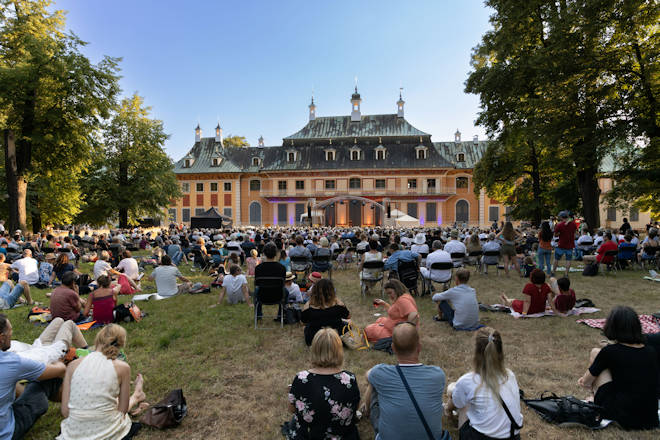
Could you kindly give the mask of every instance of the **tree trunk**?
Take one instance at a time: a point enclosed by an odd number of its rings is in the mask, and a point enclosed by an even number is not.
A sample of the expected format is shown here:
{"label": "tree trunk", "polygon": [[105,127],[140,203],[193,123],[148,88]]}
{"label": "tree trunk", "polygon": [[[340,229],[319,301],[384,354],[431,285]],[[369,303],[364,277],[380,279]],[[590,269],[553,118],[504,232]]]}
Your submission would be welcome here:
{"label": "tree trunk", "polygon": [[8,229],[12,234],[17,229],[26,230],[26,204],[27,182],[24,176],[19,173],[17,168],[16,147],[14,134],[12,130],[4,129],[4,147],[7,191],[8,191],[9,219]]}
{"label": "tree trunk", "polygon": [[119,228],[123,229],[128,228],[128,209],[120,206],[119,211]]}
{"label": "tree trunk", "polygon": [[600,193],[601,193],[596,176],[596,170],[592,168],[589,168],[577,171],[577,180],[578,186],[582,200],[584,219],[590,232],[591,232],[600,227]]}

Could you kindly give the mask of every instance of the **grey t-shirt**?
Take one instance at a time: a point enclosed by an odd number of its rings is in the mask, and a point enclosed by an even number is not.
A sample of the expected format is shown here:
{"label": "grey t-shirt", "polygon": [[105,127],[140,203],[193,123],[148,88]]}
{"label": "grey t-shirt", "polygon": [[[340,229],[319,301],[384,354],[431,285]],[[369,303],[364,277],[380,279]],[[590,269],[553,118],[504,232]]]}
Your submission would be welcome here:
{"label": "grey t-shirt", "polygon": [[479,308],[475,290],[466,284],[461,284],[443,292],[434,294],[432,298],[433,302],[450,301],[454,310],[453,327],[465,329],[477,327],[479,319]]}
{"label": "grey t-shirt", "polygon": [[[416,439],[424,439],[429,438],[399,375],[394,365],[378,364],[369,372],[368,381],[372,385],[377,396],[380,410],[377,440]],[[442,402],[445,383],[445,375],[441,367],[418,364],[401,366],[402,371],[421,410],[435,438],[441,438],[443,409]]]}
{"label": "grey t-shirt", "polygon": [[161,296],[175,296],[178,292],[177,277],[182,275],[177,267],[169,265],[170,266],[159,266],[155,268],[151,275],[155,281],[157,289],[157,293]]}

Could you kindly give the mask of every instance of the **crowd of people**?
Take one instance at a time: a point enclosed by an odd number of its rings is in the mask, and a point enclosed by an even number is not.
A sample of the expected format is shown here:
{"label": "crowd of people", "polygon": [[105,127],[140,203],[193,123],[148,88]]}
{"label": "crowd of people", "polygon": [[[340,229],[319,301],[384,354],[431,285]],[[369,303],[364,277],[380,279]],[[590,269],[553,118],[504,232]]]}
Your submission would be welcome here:
{"label": "crowd of people", "polygon": [[[71,330],[37,341],[25,351],[11,350],[11,322],[0,314],[0,335],[4,344],[0,364],[8,365],[0,380],[0,421],[6,421],[5,438],[20,438],[46,409],[48,400],[61,398],[63,421],[59,438],[132,438],[140,428],[126,415],[144,399],[142,377],[136,380],[134,394],[130,394],[130,366],[120,359],[127,332],[116,323],[119,295],[140,292],[145,267],[155,267],[148,278],[155,282],[157,295],[166,298],[195,290],[192,281],[183,275],[178,266],[187,263],[221,290],[215,305],[245,303],[254,309],[255,319],[262,319],[261,280],[281,280],[280,316],[290,307],[296,309],[304,326],[301,337],[310,348],[312,367],[297,374],[289,389],[292,417],[282,428],[287,438],[359,438],[355,424],[362,416],[370,419],[378,439],[415,438],[447,438],[442,425],[442,415],[457,419],[461,438],[519,438],[522,421],[516,376],[504,366],[503,343],[499,331],[480,324],[477,292],[470,285],[470,264],[486,275],[490,265],[529,279],[519,300],[502,295],[502,303],[523,316],[551,310],[562,317],[574,307],[576,298],[570,283],[570,264],[575,259],[606,265],[616,261],[657,264],[658,230],[653,226],[641,240],[630,227],[615,231],[599,231],[592,237],[584,225],[580,228],[568,212],[561,212],[558,222],[544,222],[538,227],[514,227],[510,221],[494,228],[448,228],[424,229],[299,227],[283,228],[236,228],[232,230],[195,230],[175,226],[148,234],[138,229],[101,234],[71,230],[66,236],[0,233],[0,309],[9,309],[22,301],[32,305],[30,287],[49,287],[52,323],[69,330],[71,323],[92,319],[106,325],[97,336],[93,352],[64,366],[60,357],[71,347],[87,347],[82,337]],[[643,338],[638,317],[631,308],[615,308],[608,318],[605,333],[611,344],[592,352],[589,368],[580,381],[609,417],[627,429],[656,428],[660,366],[660,338]],[[366,296],[372,294],[381,283],[384,300],[374,295],[373,305],[384,313],[374,323],[362,323],[367,341],[388,344],[399,365],[378,364],[367,373],[367,386],[361,395],[354,373],[342,370],[343,352],[341,336],[346,325],[353,322],[350,311],[336,290],[331,273],[353,268]],[[446,322],[455,329],[475,332],[475,348],[472,369],[449,386],[442,368],[419,363],[421,317],[416,303],[428,292],[438,309],[434,320]],[[564,259],[566,276],[555,279],[558,262]],[[90,276],[79,269],[80,262],[94,263]],[[11,391],[19,380],[29,380],[25,390]],[[27,355],[45,350],[50,356],[34,359]],[[132,251],[145,250],[150,255],[134,259]],[[92,414],[82,401],[99,404]],[[644,391],[644,398],[635,400],[632,412],[632,396]],[[248,278],[254,278],[255,289],[250,293]]]}

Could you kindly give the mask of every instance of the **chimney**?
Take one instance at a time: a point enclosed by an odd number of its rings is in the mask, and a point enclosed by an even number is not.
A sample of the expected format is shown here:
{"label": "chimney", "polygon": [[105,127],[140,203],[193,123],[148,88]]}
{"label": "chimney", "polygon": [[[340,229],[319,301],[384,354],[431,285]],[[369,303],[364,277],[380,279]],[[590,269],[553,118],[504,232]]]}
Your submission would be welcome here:
{"label": "chimney", "polygon": [[316,107],[314,102],[314,98],[313,95],[311,99],[311,103],[309,106],[309,121],[311,121],[315,120],[315,111]]}
{"label": "chimney", "polygon": [[221,144],[221,147],[223,144],[222,133],[222,129],[219,123],[218,121],[218,123],[215,130],[215,142]]}
{"label": "chimney", "polygon": [[262,147],[266,146],[264,144],[264,140],[263,136],[260,136],[258,139],[258,147]]}
{"label": "chimney", "polygon": [[478,135],[474,135],[473,137],[473,141],[474,145],[477,145],[479,140],[478,139]]}
{"label": "chimney", "polygon": [[199,125],[199,123],[195,129],[195,142],[200,142],[201,140],[202,131]]}
{"label": "chimney", "polygon": [[404,106],[405,102],[402,98],[402,88],[400,88],[400,94],[399,99],[397,102],[397,117],[399,118],[403,118],[404,116]]}
{"label": "chimney", "polygon": [[352,122],[361,122],[361,115],[360,108],[361,98],[356,85],[355,88],[355,93],[352,94],[351,101],[352,106],[351,119]]}

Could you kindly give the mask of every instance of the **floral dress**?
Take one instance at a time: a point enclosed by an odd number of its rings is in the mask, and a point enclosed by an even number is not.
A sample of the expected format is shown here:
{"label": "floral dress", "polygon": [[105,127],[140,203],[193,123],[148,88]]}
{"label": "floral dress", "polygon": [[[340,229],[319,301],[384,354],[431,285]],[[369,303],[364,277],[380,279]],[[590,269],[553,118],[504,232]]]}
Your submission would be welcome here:
{"label": "floral dress", "polygon": [[360,393],[355,376],[350,372],[344,371],[334,374],[315,374],[306,370],[298,373],[292,383],[289,395],[289,401],[295,406],[295,413],[292,420],[288,425],[287,439],[300,440],[359,440],[358,430],[354,422],[354,417],[360,401]]}

